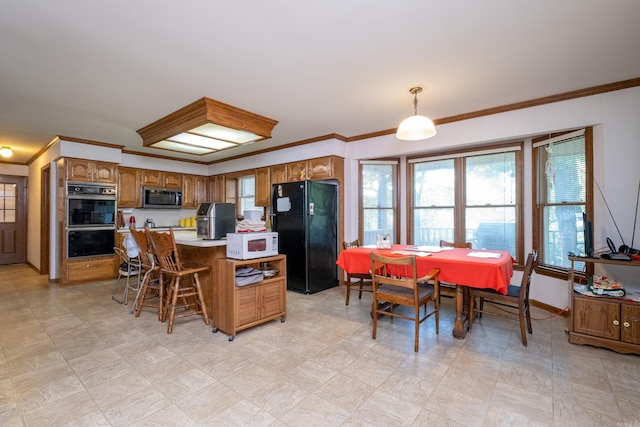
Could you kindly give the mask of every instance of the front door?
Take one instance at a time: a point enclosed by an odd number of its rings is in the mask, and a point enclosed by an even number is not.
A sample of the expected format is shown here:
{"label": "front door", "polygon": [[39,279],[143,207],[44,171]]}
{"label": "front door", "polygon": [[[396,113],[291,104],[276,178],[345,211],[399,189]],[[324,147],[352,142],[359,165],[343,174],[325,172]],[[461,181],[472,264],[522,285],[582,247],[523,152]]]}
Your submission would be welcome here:
{"label": "front door", "polygon": [[27,221],[26,198],[26,177],[0,175],[0,265],[23,263],[26,261],[26,227]]}

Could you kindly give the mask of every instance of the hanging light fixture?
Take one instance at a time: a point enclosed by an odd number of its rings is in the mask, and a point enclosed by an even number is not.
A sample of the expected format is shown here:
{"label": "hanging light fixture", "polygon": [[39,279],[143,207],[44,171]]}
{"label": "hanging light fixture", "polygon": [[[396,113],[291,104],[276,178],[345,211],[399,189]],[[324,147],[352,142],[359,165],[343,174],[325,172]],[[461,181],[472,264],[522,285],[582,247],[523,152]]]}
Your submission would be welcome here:
{"label": "hanging light fixture", "polygon": [[270,138],[272,130],[278,121],[208,98],[204,97],[152,123],[137,131],[143,142],[143,146],[198,155],[203,155]]}
{"label": "hanging light fixture", "polygon": [[7,158],[11,157],[13,154],[11,147],[3,146],[0,149],[0,156]]}
{"label": "hanging light fixture", "polygon": [[414,116],[409,117],[403,121],[398,128],[396,135],[398,139],[405,140],[414,141],[426,139],[433,137],[436,133],[435,126],[431,119],[424,116],[419,116],[417,113],[417,104],[418,106],[417,94],[422,91],[422,87],[414,87],[409,90],[414,96]]}

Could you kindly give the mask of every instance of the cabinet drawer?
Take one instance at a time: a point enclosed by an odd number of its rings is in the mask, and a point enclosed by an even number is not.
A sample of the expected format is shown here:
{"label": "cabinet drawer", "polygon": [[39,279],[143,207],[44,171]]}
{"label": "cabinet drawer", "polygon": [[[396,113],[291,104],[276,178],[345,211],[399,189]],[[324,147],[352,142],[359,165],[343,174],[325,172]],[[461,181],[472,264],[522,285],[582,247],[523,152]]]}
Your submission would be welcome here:
{"label": "cabinet drawer", "polygon": [[115,266],[113,258],[106,258],[102,259],[76,261],[68,262],[67,267],[67,282],[83,282],[101,279],[109,279],[113,277]]}

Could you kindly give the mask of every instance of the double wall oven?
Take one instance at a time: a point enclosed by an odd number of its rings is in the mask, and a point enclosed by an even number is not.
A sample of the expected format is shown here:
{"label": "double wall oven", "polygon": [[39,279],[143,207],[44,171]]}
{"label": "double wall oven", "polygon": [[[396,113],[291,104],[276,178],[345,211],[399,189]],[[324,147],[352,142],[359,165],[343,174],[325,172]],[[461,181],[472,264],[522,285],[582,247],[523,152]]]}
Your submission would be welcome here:
{"label": "double wall oven", "polygon": [[67,234],[66,238],[67,250],[67,258],[74,258],[114,254],[117,210],[116,203],[116,186],[103,184],[98,185],[82,183],[83,184],[67,184],[67,217],[66,221]]}

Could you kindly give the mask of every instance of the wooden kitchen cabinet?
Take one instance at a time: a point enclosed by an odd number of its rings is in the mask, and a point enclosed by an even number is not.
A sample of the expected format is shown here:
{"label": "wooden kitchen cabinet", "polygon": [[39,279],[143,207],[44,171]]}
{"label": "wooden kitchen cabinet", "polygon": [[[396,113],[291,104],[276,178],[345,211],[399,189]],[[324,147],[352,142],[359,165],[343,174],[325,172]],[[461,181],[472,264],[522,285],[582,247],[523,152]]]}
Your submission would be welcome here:
{"label": "wooden kitchen cabinet", "polygon": [[226,202],[226,180],[225,175],[215,175],[209,177],[209,187],[208,192],[209,196],[207,202]]}
{"label": "wooden kitchen cabinet", "polygon": [[143,172],[143,185],[156,187],[182,189],[182,174],[180,173],[163,171],[151,170],[147,170],[146,168]]}
{"label": "wooden kitchen cabinet", "polygon": [[67,181],[78,182],[110,183],[115,185],[116,181],[116,176],[117,164],[108,162],[104,162],[82,159],[68,158],[66,161],[66,175]]}
{"label": "wooden kitchen cabinet", "polygon": [[142,206],[141,193],[142,173],[141,169],[125,167],[118,167],[117,198],[117,204],[118,208],[138,208]]}
{"label": "wooden kitchen cabinet", "polygon": [[287,169],[287,175],[288,181],[302,181],[308,178],[308,163],[305,159],[304,161],[293,162],[286,165]]}
{"label": "wooden kitchen cabinet", "polygon": [[[217,279],[213,287],[213,332],[221,331],[227,334],[231,342],[238,332],[278,318],[284,323],[286,316],[286,258],[283,254],[251,260],[238,260],[226,258],[218,260]],[[235,273],[237,268],[246,267],[260,268],[263,262],[280,270],[275,276],[250,285],[240,286],[235,286]]]}
{"label": "wooden kitchen cabinet", "polygon": [[333,167],[333,159],[332,155],[327,157],[317,158],[308,160],[307,172],[308,174],[308,179],[316,180],[323,179],[334,178]]}
{"label": "wooden kitchen cabinet", "polygon": [[[620,353],[633,354],[640,354],[640,304],[630,301],[617,298],[586,296],[573,291],[571,298],[571,321],[569,335],[569,342],[574,344],[589,345],[606,348]],[[574,262],[584,262],[588,264],[612,264],[633,267],[640,267],[640,261],[620,261],[574,257],[569,257],[572,263],[570,277],[570,283],[574,283]]]}
{"label": "wooden kitchen cabinet", "polygon": [[256,169],[255,174],[255,206],[270,206],[271,190],[271,186],[270,171],[268,167],[264,167]]}
{"label": "wooden kitchen cabinet", "polygon": [[208,195],[208,178],[203,176],[195,175],[188,175],[183,175],[182,194],[182,205],[184,208],[197,207],[203,202],[207,201]]}
{"label": "wooden kitchen cabinet", "polygon": [[80,260],[66,260],[65,267],[64,284],[72,284],[83,283],[95,280],[106,280],[114,277],[116,270],[116,259],[112,256],[104,256],[100,257],[84,258]]}
{"label": "wooden kitchen cabinet", "polygon": [[287,165],[285,164],[270,166],[270,183],[272,184],[283,183],[288,182],[287,175]]}

